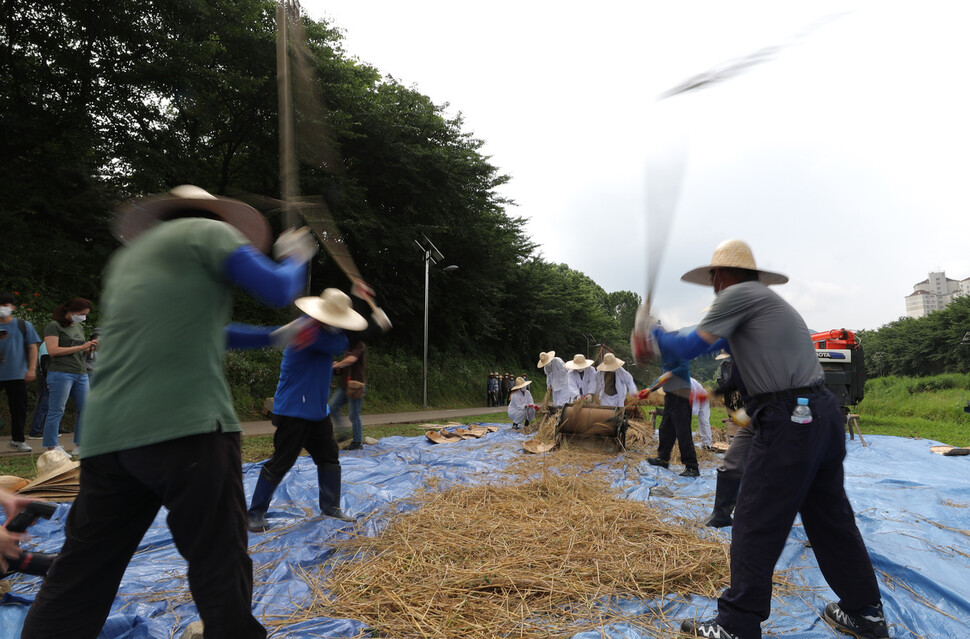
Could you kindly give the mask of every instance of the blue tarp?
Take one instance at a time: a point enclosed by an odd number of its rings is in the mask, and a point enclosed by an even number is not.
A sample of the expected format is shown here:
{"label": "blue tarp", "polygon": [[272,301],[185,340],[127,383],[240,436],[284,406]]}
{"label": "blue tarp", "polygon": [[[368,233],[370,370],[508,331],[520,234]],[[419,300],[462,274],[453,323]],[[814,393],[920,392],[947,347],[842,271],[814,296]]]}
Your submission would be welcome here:
{"label": "blue tarp", "polygon": [[[929,452],[930,441],[866,435],[867,448],[858,439],[847,441],[846,487],[879,579],[892,637],[968,637],[970,624],[970,457],[945,457]],[[529,437],[503,427],[481,439],[433,445],[422,436],[383,438],[378,445],[341,455],[344,481],[342,507],[352,513],[373,513],[421,488],[430,476],[460,483],[483,471],[500,469],[521,453],[521,442]],[[284,615],[309,598],[309,589],[298,575],[300,568],[333,560],[330,542],[346,533],[349,524],[317,516],[316,473],[310,458],[302,457],[277,490],[269,516],[275,527],[266,534],[250,536],[255,575],[254,609],[258,617]],[[186,564],[176,552],[166,526],[164,509],[146,536],[125,575],[102,639],[170,639],[198,616],[185,587]],[[778,565],[794,583],[807,586],[791,597],[774,597],[771,617],[764,625],[766,636],[804,639],[840,636],[818,619],[821,608],[835,597],[822,578],[798,520]],[[676,516],[701,518],[711,510],[715,480],[714,466],[703,467],[699,479],[680,478],[675,472],[646,465],[642,455],[619,456],[639,472],[629,473],[618,463],[612,482],[627,498],[664,504]],[[18,638],[25,613],[39,585],[39,578],[15,576],[0,606],[0,639]],[[666,618],[709,617],[715,612],[715,600],[696,597],[690,600],[624,601],[618,604],[631,613],[663,609]],[[278,629],[272,637],[354,637],[366,627],[355,620],[320,618]],[[40,521],[30,529],[36,549],[54,553],[63,541],[63,522],[69,505],[61,505],[52,521]],[[656,635],[635,624],[623,623],[576,635],[576,639],[620,638],[631,639]],[[260,464],[244,466],[246,493],[251,494]],[[375,516],[362,525],[365,534],[376,534],[387,521]],[[674,497],[649,497],[650,487],[669,487]],[[730,528],[710,533],[730,538]],[[186,594],[173,598],[172,591]]]}

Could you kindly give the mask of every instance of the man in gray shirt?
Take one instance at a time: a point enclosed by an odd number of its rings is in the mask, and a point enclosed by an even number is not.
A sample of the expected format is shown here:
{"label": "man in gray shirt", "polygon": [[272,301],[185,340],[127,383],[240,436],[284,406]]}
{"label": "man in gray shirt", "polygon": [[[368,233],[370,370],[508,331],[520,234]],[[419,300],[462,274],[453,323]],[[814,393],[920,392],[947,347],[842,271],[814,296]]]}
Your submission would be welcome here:
{"label": "man in gray shirt", "polygon": [[[707,622],[683,621],[682,631],[710,639],[761,639],[761,622],[769,618],[773,572],[797,514],[801,514],[803,525],[825,580],[841,600],[827,605],[822,618],[836,629],[861,639],[889,638],[875,574],[844,489],[845,438],[843,416],[837,400],[823,385],[824,378],[808,329],[798,313],[766,285],[787,282],[786,276],[757,269],[750,247],[740,240],[729,240],[716,247],[711,264],[688,271],[681,280],[714,287],[717,298],[703,321],[687,336],[655,329],[650,333],[663,357],[687,361],[710,350],[720,338],[725,338],[750,395],[753,438],[736,506],[731,548],[731,585],[718,600],[718,617]],[[798,398],[808,399],[813,421],[799,424],[790,418]]]}

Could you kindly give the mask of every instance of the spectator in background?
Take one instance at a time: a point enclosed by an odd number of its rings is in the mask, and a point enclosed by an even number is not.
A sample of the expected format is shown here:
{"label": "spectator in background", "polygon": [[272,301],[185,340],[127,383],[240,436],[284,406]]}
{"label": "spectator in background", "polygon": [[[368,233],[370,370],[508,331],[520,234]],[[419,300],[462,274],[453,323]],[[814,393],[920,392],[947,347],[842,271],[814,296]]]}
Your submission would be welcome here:
{"label": "spectator in background", "polygon": [[41,340],[30,322],[11,316],[16,307],[16,298],[8,292],[2,292],[0,296],[0,389],[5,390],[11,416],[11,440],[8,445],[19,452],[32,452],[31,446],[25,442],[25,429],[27,410],[27,384],[33,382],[36,376],[38,357],[38,345]]}
{"label": "spectator in background", "polygon": [[43,439],[45,422],[48,411],[48,398],[47,375],[50,359],[45,343],[41,341],[39,349],[39,357],[38,361],[36,382],[37,392],[37,397],[31,421],[29,439],[34,439],[38,440]]}
{"label": "spectator in background", "polygon": [[[391,323],[382,309],[373,310],[366,328],[362,331],[346,331],[349,347],[340,360],[332,363],[334,375],[341,374],[337,387],[331,395],[329,401],[329,410],[335,431],[340,428],[341,417],[339,411],[345,403],[348,408],[348,415],[352,431],[352,440],[344,450],[356,450],[362,448],[363,439],[361,414],[363,398],[366,392],[366,343],[370,342],[391,328]],[[366,296],[373,297],[373,292],[366,288],[361,288],[356,285],[351,289],[354,311],[363,316],[367,307]]]}
{"label": "spectator in background", "polygon": [[48,450],[63,449],[58,443],[59,428],[69,396],[73,401],[77,417],[75,422],[73,455],[80,456],[82,419],[89,390],[89,381],[84,355],[98,346],[98,340],[86,340],[82,326],[91,310],[91,301],[78,297],[56,308],[53,314],[53,320],[47,324],[44,330],[44,341],[51,359],[47,376],[48,392],[48,411],[45,423],[43,445]]}
{"label": "spectator in background", "polygon": [[499,386],[498,373],[494,372],[489,375],[487,381],[487,407],[494,407],[499,405]]}
{"label": "spectator in background", "polygon": [[505,373],[501,380],[502,400],[503,405],[507,405],[509,403],[510,399],[511,390],[515,383],[513,376],[509,373]]}

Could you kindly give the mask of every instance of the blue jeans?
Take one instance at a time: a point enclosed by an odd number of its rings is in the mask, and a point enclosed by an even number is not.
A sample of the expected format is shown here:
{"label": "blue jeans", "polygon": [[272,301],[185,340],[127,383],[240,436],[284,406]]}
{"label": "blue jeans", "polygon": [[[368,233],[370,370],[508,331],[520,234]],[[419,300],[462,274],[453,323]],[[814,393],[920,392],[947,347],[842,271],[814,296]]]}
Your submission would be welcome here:
{"label": "blue jeans", "polygon": [[[361,442],[363,438],[361,418],[362,403],[363,397],[356,399],[347,398],[346,389],[342,387],[338,387],[330,397],[329,408],[331,419],[334,423],[335,429],[339,428],[340,420],[339,410],[345,403],[348,407],[348,413],[352,428],[352,438],[354,442]],[[363,392],[366,394],[366,385]]]}
{"label": "blue jeans", "polygon": [[58,430],[69,397],[73,400],[77,416],[73,440],[75,444],[80,444],[80,433],[83,412],[89,389],[88,374],[76,374],[53,371],[49,371],[47,376],[48,394],[48,412],[44,427],[43,447],[52,448],[58,446]]}

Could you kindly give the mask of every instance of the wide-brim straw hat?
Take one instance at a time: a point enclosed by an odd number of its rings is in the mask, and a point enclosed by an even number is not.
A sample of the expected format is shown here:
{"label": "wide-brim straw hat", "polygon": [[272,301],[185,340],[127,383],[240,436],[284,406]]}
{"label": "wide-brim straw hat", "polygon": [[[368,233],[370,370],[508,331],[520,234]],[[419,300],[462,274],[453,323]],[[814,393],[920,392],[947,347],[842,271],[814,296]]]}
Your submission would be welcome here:
{"label": "wide-brim straw hat", "polygon": [[527,387],[533,382],[531,380],[527,380],[522,377],[517,377],[515,381],[515,385],[510,390],[516,390]]}
{"label": "wide-brim straw hat", "polygon": [[233,199],[213,196],[201,188],[189,184],[173,188],[170,192],[133,200],[122,206],[113,222],[112,231],[116,238],[124,244],[128,244],[144,232],[163,221],[177,217],[179,212],[191,209],[199,209],[236,228],[258,249],[264,253],[268,252],[272,244],[272,232],[268,222],[261,213],[246,203]]}
{"label": "wide-brim straw hat", "polygon": [[541,352],[539,356],[539,360],[537,364],[537,368],[542,368],[550,362],[555,357],[556,353],[555,351],[550,351],[548,352]]}
{"label": "wide-brim straw hat", "polygon": [[565,368],[571,370],[582,370],[593,365],[593,360],[589,360],[582,354],[576,354],[573,359],[566,363],[565,364]]}
{"label": "wide-brim straw hat", "polygon": [[692,283],[709,286],[713,286],[712,268],[736,268],[752,271],[758,273],[758,280],[766,285],[783,284],[789,281],[788,276],[757,268],[751,249],[743,240],[731,239],[723,242],[715,248],[710,264],[693,269],[682,275],[681,280]]}
{"label": "wide-brim straw hat", "polygon": [[612,353],[605,353],[603,361],[597,368],[597,370],[607,372],[614,371],[623,366],[625,362],[617,357]]}
{"label": "wide-brim straw hat", "polygon": [[367,327],[367,320],[353,309],[351,300],[347,294],[335,288],[326,288],[320,296],[314,296],[298,298],[294,303],[298,308],[310,317],[330,326],[347,330],[360,331]]}
{"label": "wide-brim straw hat", "polygon": [[723,349],[721,349],[720,353],[713,359],[718,360],[723,360],[731,358],[731,354],[726,351]]}

